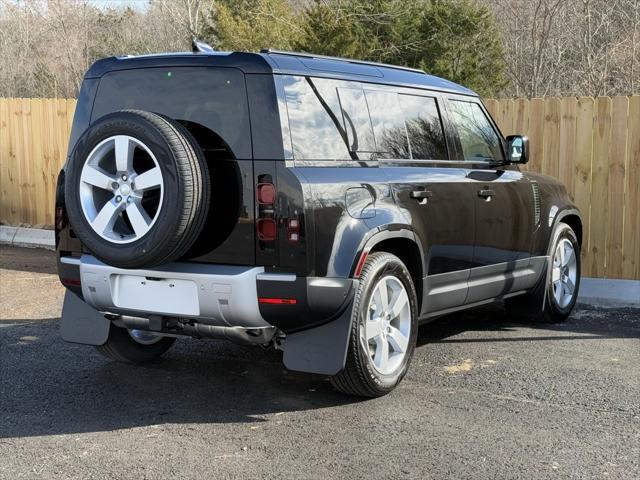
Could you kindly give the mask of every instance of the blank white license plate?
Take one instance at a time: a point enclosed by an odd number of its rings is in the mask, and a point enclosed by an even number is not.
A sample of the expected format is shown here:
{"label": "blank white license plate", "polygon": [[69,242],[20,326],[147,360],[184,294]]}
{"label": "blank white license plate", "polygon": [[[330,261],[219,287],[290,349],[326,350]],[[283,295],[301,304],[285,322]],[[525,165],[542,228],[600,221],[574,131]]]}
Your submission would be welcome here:
{"label": "blank white license plate", "polygon": [[199,315],[198,292],[196,283],[190,280],[168,279],[156,279],[142,276],[126,275],[117,275],[114,284],[114,305],[120,308],[129,309],[153,313],[175,315]]}

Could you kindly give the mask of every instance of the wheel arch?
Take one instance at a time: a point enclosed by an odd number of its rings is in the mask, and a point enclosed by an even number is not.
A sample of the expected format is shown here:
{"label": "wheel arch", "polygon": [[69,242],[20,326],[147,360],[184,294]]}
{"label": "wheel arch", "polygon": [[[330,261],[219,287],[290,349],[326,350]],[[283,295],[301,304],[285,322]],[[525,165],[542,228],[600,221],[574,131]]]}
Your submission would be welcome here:
{"label": "wheel arch", "polygon": [[351,276],[356,276],[357,271],[366,258],[367,255],[372,252],[386,252],[395,255],[405,264],[412,278],[418,299],[419,312],[422,306],[422,301],[423,279],[425,270],[424,263],[424,256],[420,244],[416,241],[414,232],[405,228],[395,230],[383,230],[376,233],[369,237],[354,259],[351,271]]}
{"label": "wheel arch", "polygon": [[576,213],[567,212],[565,215],[560,216],[558,222],[564,223],[568,225],[572,228],[575,233],[578,240],[578,243],[582,249],[583,241],[583,227],[582,222],[580,216]]}
{"label": "wheel arch", "polygon": [[541,238],[544,242],[541,246],[548,255],[549,251],[549,244],[553,238],[553,233],[559,223],[564,223],[570,226],[574,231],[578,239],[578,243],[582,249],[583,237],[583,226],[581,216],[578,208],[568,207],[561,209],[555,206],[550,209],[548,227],[545,231],[545,236]]}

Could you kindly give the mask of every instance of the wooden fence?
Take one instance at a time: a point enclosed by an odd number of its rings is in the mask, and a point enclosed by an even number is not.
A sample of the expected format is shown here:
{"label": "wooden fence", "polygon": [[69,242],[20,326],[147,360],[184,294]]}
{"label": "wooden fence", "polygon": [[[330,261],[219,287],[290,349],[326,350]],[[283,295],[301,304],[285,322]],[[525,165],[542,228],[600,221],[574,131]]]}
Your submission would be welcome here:
{"label": "wooden fence", "polygon": [[54,203],[56,182],[58,173],[65,161],[69,136],[76,101],[72,99],[48,99],[0,98],[0,222],[13,225],[26,224],[37,226],[52,226],[54,221]]}
{"label": "wooden fence", "polygon": [[[627,97],[518,99],[514,100],[484,100],[505,135],[516,133],[528,135],[531,142],[531,159],[526,169],[552,175],[563,182],[582,211],[585,225],[583,253],[583,274],[594,277],[640,279],[640,96]],[[0,98],[0,222],[10,224],[53,225],[53,203],[57,173],[64,163],[75,100]]]}
{"label": "wooden fence", "polygon": [[583,254],[583,274],[594,277],[640,279],[640,96],[624,97],[520,99],[514,100],[486,100],[485,104],[505,135],[520,133],[530,136],[531,160],[525,168],[553,176],[561,180],[582,212],[584,227]]}

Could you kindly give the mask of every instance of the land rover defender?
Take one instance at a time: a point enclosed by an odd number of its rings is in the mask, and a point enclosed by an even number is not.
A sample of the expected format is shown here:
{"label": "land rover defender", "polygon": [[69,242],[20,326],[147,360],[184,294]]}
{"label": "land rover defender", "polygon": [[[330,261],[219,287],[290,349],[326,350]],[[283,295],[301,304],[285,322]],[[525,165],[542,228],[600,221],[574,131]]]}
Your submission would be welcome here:
{"label": "land rover defender", "polygon": [[327,375],[338,390],[350,394],[373,397],[388,393],[403,379],[414,351],[419,324],[447,313],[500,300],[510,311],[546,321],[561,321],[571,313],[579,289],[582,224],[578,210],[558,180],[519,169],[529,159],[528,139],[520,135],[504,138],[476,93],[459,85],[409,68],[306,54],[266,50],[259,53],[200,52],[102,59],[91,66],[83,81],[72,126],[68,160],[59,176],[56,206],[56,240],[60,281],[67,287],[62,320],[63,339],[93,345],[107,357],[127,362],[148,362],[165,352],[178,337],[217,338],[282,349],[284,365],[290,369]]}

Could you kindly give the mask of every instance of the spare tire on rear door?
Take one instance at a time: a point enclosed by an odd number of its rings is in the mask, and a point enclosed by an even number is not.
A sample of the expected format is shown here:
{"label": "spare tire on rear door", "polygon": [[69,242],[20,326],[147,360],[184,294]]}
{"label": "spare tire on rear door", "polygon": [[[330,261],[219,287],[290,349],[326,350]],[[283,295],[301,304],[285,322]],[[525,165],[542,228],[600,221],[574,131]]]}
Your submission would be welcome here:
{"label": "spare tire on rear door", "polygon": [[125,110],[104,116],[91,125],[79,139],[70,157],[65,176],[65,205],[72,228],[84,245],[99,259],[107,264],[123,268],[152,267],[176,260],[186,253],[201,233],[208,211],[211,193],[209,174],[203,154],[194,138],[181,124],[171,119],[147,111]]}

